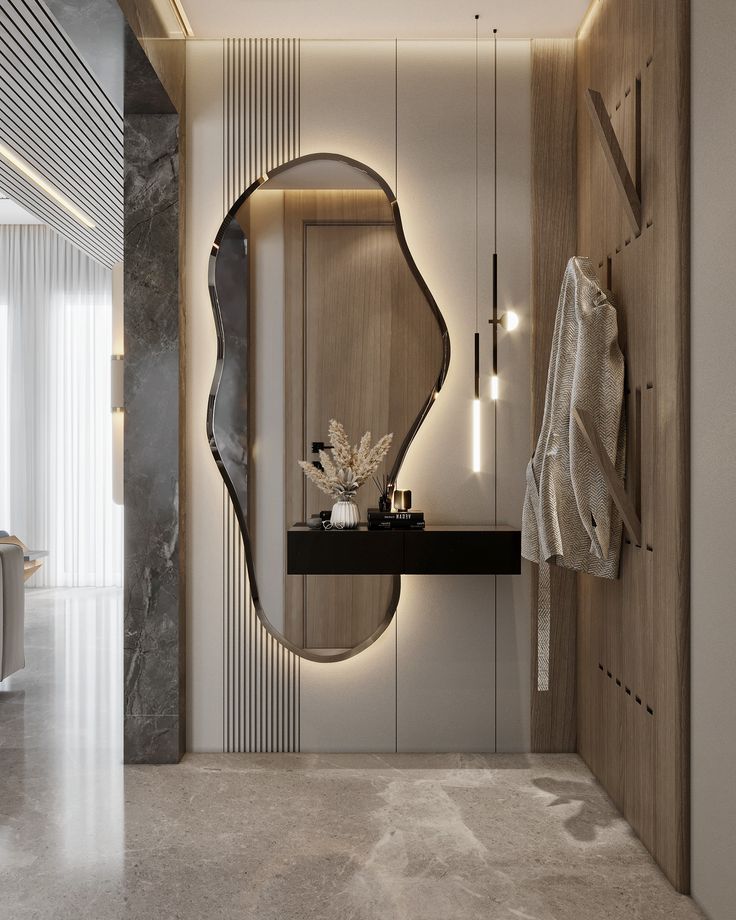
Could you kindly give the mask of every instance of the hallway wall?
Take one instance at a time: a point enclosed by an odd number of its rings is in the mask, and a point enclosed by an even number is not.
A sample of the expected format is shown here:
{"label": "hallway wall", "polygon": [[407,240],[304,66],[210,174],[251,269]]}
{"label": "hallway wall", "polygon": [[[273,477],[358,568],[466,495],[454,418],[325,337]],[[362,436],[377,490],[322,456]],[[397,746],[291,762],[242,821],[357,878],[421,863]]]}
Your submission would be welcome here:
{"label": "hallway wall", "polygon": [[733,403],[736,390],[736,311],[734,304],[736,269],[733,253],[736,242],[736,213],[733,190],[736,185],[736,99],[733,92],[734,79],[733,36],[736,31],[736,7],[731,0],[692,2],[692,327],[691,331],[692,581],[691,585],[692,707],[692,893],[713,920],[731,920],[736,909],[736,875],[733,870],[736,850],[736,796],[733,777],[736,760],[736,670],[733,659],[736,642],[736,575],[732,547],[734,506],[736,502],[736,414]]}
{"label": "hallway wall", "polygon": [[[472,352],[475,323],[475,234],[474,46],[472,42],[304,42],[299,42],[297,154],[324,151],[346,154],[371,165],[396,189],[409,247],[449,326],[452,355],[447,383],[410,450],[400,478],[435,523],[520,523],[526,461],[529,453],[530,42],[499,42],[499,251],[501,308],[516,308],[523,322],[517,333],[499,336],[500,401],[490,402],[490,304],[493,194],[491,44],[484,42],[481,55],[480,212],[480,326],[483,361],[483,473],[471,471]],[[529,743],[529,581],[526,569],[521,578],[463,577],[404,578],[397,616],[377,642],[356,658],[337,663],[296,662],[296,706],[301,750],[525,751]],[[250,615],[227,573],[242,563],[227,523],[231,511],[205,437],[205,409],[215,361],[215,335],[207,289],[207,261],[212,241],[227,208],[252,178],[230,153],[224,116],[245,123],[244,109],[222,104],[230,56],[243,54],[243,45],[211,41],[188,43],[187,106],[190,161],[187,207],[191,219],[187,250],[188,302],[188,484],[191,543],[188,566],[188,747],[193,750],[228,750],[223,724],[230,707],[249,710],[248,691],[228,684],[222,663],[230,659],[233,593],[237,623]]]}

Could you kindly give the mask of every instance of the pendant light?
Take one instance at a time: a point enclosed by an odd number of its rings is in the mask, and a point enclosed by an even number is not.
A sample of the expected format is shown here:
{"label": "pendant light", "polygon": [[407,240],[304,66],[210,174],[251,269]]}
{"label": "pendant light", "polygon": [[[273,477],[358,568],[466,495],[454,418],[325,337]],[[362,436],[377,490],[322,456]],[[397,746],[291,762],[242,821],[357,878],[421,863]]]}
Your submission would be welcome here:
{"label": "pendant light", "polygon": [[498,155],[497,130],[497,29],[493,28],[493,131],[494,171],[494,245],[492,267],[492,325],[492,360],[491,399],[495,401],[499,395],[498,370],[498,267],[497,244],[497,178],[498,174],[497,163]]}
{"label": "pendant light", "polygon": [[473,428],[472,439],[472,470],[477,473],[481,471],[481,414],[480,391],[480,348],[479,325],[479,170],[479,45],[478,25],[479,14],[475,14],[475,321],[474,344],[474,393],[472,422]]}
{"label": "pendant light", "polygon": [[498,183],[498,142],[497,119],[498,92],[497,43],[497,35],[498,29],[493,28],[493,139],[494,161],[493,171],[494,197],[493,238],[494,236],[492,271],[492,316],[489,322],[492,326],[492,360],[491,399],[495,401],[499,399],[498,353],[498,329],[499,325],[509,332],[514,331],[519,325],[520,320],[518,314],[512,310],[508,310],[499,316],[498,307],[498,255],[497,251],[498,229],[498,209],[497,205]]}

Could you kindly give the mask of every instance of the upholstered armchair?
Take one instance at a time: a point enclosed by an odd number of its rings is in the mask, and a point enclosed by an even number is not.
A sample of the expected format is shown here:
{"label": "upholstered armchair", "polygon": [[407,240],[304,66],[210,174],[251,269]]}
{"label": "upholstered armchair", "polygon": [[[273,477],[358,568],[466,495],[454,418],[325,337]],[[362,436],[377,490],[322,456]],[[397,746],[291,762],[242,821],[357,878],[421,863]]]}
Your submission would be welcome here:
{"label": "upholstered armchair", "polygon": [[0,682],[25,666],[24,647],[24,552],[21,546],[10,543],[0,543]]}

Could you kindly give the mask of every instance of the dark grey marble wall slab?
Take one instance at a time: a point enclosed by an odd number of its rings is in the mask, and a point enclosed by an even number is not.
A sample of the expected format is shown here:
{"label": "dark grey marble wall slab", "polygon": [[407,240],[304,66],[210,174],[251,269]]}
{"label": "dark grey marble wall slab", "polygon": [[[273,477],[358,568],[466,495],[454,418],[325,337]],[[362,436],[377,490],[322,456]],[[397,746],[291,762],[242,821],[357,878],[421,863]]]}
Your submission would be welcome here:
{"label": "dark grey marble wall slab", "polygon": [[125,131],[125,469],[124,756],[127,763],[177,763],[184,750],[184,629],[179,579],[179,123],[177,114],[140,114],[130,111],[126,100]]}

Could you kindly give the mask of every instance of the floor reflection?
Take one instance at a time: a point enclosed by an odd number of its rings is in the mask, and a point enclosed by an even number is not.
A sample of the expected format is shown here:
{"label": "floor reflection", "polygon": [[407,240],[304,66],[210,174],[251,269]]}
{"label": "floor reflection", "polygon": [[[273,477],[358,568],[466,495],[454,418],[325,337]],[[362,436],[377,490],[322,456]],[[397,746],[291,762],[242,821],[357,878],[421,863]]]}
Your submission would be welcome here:
{"label": "floor reflection", "polygon": [[26,668],[0,683],[0,864],[45,863],[70,870],[104,863],[107,872],[122,869],[123,839],[122,697],[122,594],[121,590],[77,589],[28,589],[26,596]]}

